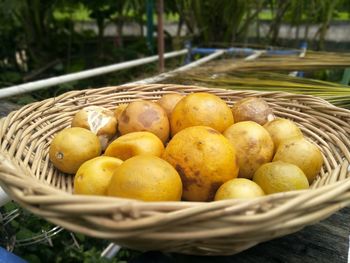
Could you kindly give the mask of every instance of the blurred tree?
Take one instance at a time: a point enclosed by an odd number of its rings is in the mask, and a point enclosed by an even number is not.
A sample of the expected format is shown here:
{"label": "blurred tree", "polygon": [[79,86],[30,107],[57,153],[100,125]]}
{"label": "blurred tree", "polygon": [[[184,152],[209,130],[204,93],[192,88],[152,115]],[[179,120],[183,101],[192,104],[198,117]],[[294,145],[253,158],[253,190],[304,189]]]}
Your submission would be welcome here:
{"label": "blurred tree", "polygon": [[228,42],[233,40],[237,37],[237,33],[240,32],[240,28],[243,24],[243,20],[248,9],[251,1],[241,0],[223,0],[219,1],[203,0],[177,0],[177,6],[180,17],[186,24],[189,32],[192,36],[197,33],[202,37],[203,41],[207,43],[220,41],[224,42]]}
{"label": "blurred tree", "polygon": [[280,28],[283,21],[283,19],[289,8],[291,4],[291,0],[275,0],[277,1],[270,0],[269,3],[271,11],[272,15],[273,13],[273,18],[271,22],[270,29],[267,35],[268,38],[270,38],[270,43],[273,45],[277,45],[277,41],[279,33]]}
{"label": "blurred tree", "polygon": [[[101,0],[97,1],[93,0],[80,0],[85,6],[91,10],[91,15],[90,13],[91,18],[95,19],[97,25],[98,31],[98,41],[99,45],[98,50],[98,56],[101,58],[105,57],[104,56],[104,31],[107,24],[110,20],[112,15],[116,12],[116,10],[113,5],[113,3],[118,2],[118,1],[112,0]],[[124,2],[125,1],[120,0],[119,1]]]}
{"label": "blurred tree", "polygon": [[[0,82],[2,86],[35,79],[40,77],[61,74],[116,61],[116,57],[120,59],[127,59],[148,50],[142,48],[145,46],[144,31],[146,8],[146,0],[78,0],[74,1],[66,0],[0,0]],[[260,23],[259,14],[270,11],[271,16],[266,23],[270,26],[267,36],[262,36],[258,41],[267,44],[280,44],[279,32],[282,25],[286,23],[295,26],[294,45],[298,43],[300,38],[309,39],[310,25],[318,25],[318,33],[314,36],[314,41],[320,49],[324,48],[326,34],[331,22],[338,16],[344,17],[345,12],[350,13],[350,0],[170,0],[165,2],[165,12],[172,20],[177,18],[178,28],[172,42],[178,48],[183,46],[183,38],[180,34],[182,29],[185,25],[188,33],[186,38],[195,40],[202,45],[211,45],[219,43],[226,47],[233,42],[241,42],[246,43],[252,28],[256,26],[257,37],[260,37],[259,25]],[[74,15],[77,10],[82,7],[88,11],[88,23],[92,24],[97,27],[97,36],[92,32],[88,33],[82,30],[75,30],[79,23]],[[137,22],[140,34],[137,41],[128,46],[124,45],[123,28],[126,22]],[[106,37],[104,32],[106,27],[110,22],[116,26],[116,35],[114,39],[114,44]],[[305,31],[302,36],[301,27],[305,27]],[[62,14],[59,19],[57,13]]]}

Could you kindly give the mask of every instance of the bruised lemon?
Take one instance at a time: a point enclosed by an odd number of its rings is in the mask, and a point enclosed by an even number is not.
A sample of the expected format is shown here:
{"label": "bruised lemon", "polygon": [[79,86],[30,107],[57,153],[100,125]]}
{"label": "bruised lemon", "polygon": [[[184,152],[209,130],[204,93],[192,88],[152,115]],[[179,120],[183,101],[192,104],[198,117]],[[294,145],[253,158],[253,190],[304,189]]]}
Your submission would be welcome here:
{"label": "bruised lemon", "polygon": [[165,111],[161,106],[154,102],[143,100],[131,102],[123,111],[118,119],[118,128],[119,132],[123,135],[128,133],[140,131],[147,131],[152,133],[159,137],[163,143],[167,142],[169,135],[169,121]]}
{"label": "bruised lemon", "polygon": [[227,128],[234,123],[232,112],[226,103],[222,99],[217,96],[213,94],[207,93],[194,93],[189,95],[188,95],[179,101],[172,112],[170,121],[171,127],[171,132],[172,136],[173,136],[180,131],[188,127],[195,126],[208,126],[220,132],[222,132]]}
{"label": "bruised lemon", "polygon": [[274,116],[272,110],[267,103],[262,98],[252,97],[244,98],[236,102],[232,108],[232,111],[235,122],[248,121],[253,121],[263,126],[266,122],[274,119]]}
{"label": "bruised lemon", "polygon": [[149,155],[138,155],[127,160],[116,169],[113,175],[108,188],[108,195],[118,197],[136,199],[146,201],[178,201],[181,199],[182,189],[182,184],[180,176],[172,166],[164,160],[158,157]]}
{"label": "bruised lemon", "polygon": [[133,132],[121,136],[114,140],[107,148],[105,152],[105,156],[111,156],[125,160],[137,155],[147,154],[156,156],[160,157],[164,150],[164,146],[161,140],[157,136],[152,133],[148,132]]}
{"label": "bruised lemon", "polygon": [[237,178],[228,181],[221,185],[217,192],[216,192],[214,200],[216,201],[220,200],[231,199],[251,199],[266,195],[259,185],[252,181],[248,179],[244,178]]}
{"label": "bruised lemon", "polygon": [[217,131],[210,127],[204,126],[194,126],[185,129],[176,134],[169,142],[164,151],[163,158],[168,162],[173,165],[180,175],[183,183],[183,199],[189,201],[212,201],[217,190],[224,182],[237,177],[238,173],[238,166],[235,151],[229,140]]}
{"label": "bruised lemon", "polygon": [[95,134],[88,130],[83,128],[77,127],[68,128],[61,131],[55,136],[50,145],[49,152],[49,156],[50,160],[56,168],[63,172],[71,174],[75,174],[80,166],[82,164],[86,161],[95,157],[99,156],[101,153],[101,146],[100,142],[98,138]]}
{"label": "bruised lemon", "polygon": [[271,161],[273,157],[274,149],[274,144],[270,135],[262,126],[255,122],[251,121],[243,121],[234,124],[227,129],[223,134],[231,143],[236,150],[238,163],[240,168],[239,173],[239,177],[251,179],[258,168],[263,164]]}
{"label": "bruised lemon", "polygon": [[263,164],[254,174],[253,181],[259,185],[263,190],[267,194],[296,190],[309,189],[309,183],[307,178],[303,171],[296,165],[280,161]]}
{"label": "bruised lemon", "polygon": [[115,170],[123,161],[119,159],[111,157],[105,156],[99,156],[83,163],[79,168],[74,178],[74,194],[95,195],[107,195],[107,188],[109,184],[113,174]]}

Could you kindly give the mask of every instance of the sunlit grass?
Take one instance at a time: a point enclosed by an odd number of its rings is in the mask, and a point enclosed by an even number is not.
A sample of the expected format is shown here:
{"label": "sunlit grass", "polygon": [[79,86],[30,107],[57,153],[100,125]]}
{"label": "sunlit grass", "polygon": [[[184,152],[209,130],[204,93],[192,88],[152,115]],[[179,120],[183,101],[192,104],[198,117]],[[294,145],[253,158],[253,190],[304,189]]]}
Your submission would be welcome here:
{"label": "sunlit grass", "polygon": [[[349,12],[337,12],[334,16],[333,21],[348,21],[350,18],[350,16]],[[273,13],[268,9],[264,10],[262,10],[259,14],[258,18],[261,20],[272,20],[273,18]],[[303,14],[302,20],[306,20],[307,18],[305,14]]]}
{"label": "sunlit grass", "polygon": [[[90,21],[94,20],[90,17],[91,12],[92,11],[88,9],[83,5],[79,5],[76,9],[66,10],[54,10],[53,14],[55,19],[60,21],[61,20],[65,20],[69,19],[75,21]],[[170,14],[165,14],[164,18],[166,22],[177,22],[179,19],[179,14],[175,13],[168,13]],[[135,15],[135,11],[131,10],[124,16],[128,17],[134,17]],[[156,10],[154,10],[153,19],[154,23],[155,22],[157,21],[157,17]],[[143,16],[142,14],[142,18],[145,22],[147,19],[147,17],[145,13]],[[116,14],[111,16],[111,19],[116,18]]]}
{"label": "sunlit grass", "polygon": [[85,7],[86,6],[80,5],[75,9],[67,10],[55,10],[53,13],[54,18],[57,20],[64,20],[69,19],[75,21],[87,21],[92,20],[90,17],[91,10],[90,10]]}

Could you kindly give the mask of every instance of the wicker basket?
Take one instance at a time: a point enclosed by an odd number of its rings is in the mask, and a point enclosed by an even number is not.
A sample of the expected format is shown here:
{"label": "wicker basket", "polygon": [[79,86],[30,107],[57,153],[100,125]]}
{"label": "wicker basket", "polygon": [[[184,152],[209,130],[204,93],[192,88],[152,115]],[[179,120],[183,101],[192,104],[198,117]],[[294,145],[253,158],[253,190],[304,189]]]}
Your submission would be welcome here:
{"label": "wicker basket", "polygon": [[[112,240],[123,246],[140,250],[158,250],[191,254],[210,255],[224,255],[237,253],[259,243],[300,230],[305,226],[320,221],[350,203],[350,175],[349,171],[350,153],[350,111],[333,106],[325,101],[315,97],[277,92],[232,91],[220,89],[210,89],[198,87],[161,84],[152,84],[102,88],[69,92],[58,97],[28,105],[17,111],[11,113],[0,121],[0,184],[11,197],[23,207],[55,224],[70,230],[98,238]],[[120,103],[141,99],[154,100],[165,94],[175,92],[191,93],[201,91],[208,92],[218,95],[231,105],[238,99],[249,96],[261,96],[270,104],[277,116],[289,118],[298,123],[305,135],[319,145],[325,158],[325,163],[320,174],[312,185],[310,190],[289,192],[276,194],[250,201],[229,200],[205,203],[197,202],[146,202],[108,197],[86,196],[72,195],[72,187],[73,177],[61,174],[50,164],[48,156],[48,148],[55,133],[69,126],[73,115],[80,109],[89,105],[99,105],[113,109]]]}

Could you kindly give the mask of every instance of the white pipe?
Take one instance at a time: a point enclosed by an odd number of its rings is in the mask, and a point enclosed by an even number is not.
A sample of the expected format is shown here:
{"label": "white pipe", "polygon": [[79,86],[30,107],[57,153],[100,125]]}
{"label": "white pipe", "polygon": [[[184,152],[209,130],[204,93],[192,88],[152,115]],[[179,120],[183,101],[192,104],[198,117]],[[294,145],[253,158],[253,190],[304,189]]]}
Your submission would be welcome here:
{"label": "white pipe", "polygon": [[[156,55],[145,58],[138,59],[106,66],[96,68],[75,73],[67,74],[62,76],[49,78],[47,79],[32,82],[4,88],[0,88],[0,99],[3,98],[25,93],[43,88],[57,85],[68,82],[87,78],[108,73],[137,66],[157,61],[159,57]],[[167,53],[163,54],[165,59],[174,57],[186,54],[188,52],[187,48],[182,50]]]}
{"label": "white pipe", "polygon": [[118,253],[121,248],[120,246],[114,243],[110,243],[103,251],[101,254],[101,257],[109,259],[111,259]]}
{"label": "white pipe", "polygon": [[4,205],[10,201],[11,200],[8,195],[4,192],[4,191],[0,186],[0,207]]}
{"label": "white pipe", "polygon": [[258,50],[260,51],[256,51],[252,54],[244,58],[245,61],[249,61],[254,60],[261,56],[263,54],[267,52],[264,50]]}
{"label": "white pipe", "polygon": [[[123,86],[125,86],[137,84],[146,84],[155,83],[163,80],[167,78],[175,76],[178,72],[182,72],[193,68],[203,64],[220,56],[227,52],[228,51],[223,49],[215,52],[209,55],[198,60],[181,67],[169,72],[163,73],[154,77],[148,78],[141,80],[129,83],[124,84]],[[254,60],[256,59],[266,52],[265,50],[257,50],[257,51],[250,55],[244,58],[244,60],[251,61],[249,60]]]}
{"label": "white pipe", "polygon": [[185,71],[195,67],[203,64],[218,57],[222,55],[227,51],[225,50],[220,50],[213,53],[198,60],[176,69],[165,73],[163,73],[154,77],[148,78],[142,80],[129,83],[122,85],[125,86],[137,84],[146,84],[155,83],[163,80],[170,77],[174,76],[179,72]]}

